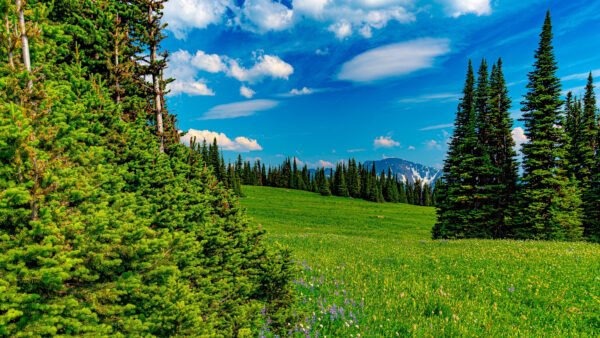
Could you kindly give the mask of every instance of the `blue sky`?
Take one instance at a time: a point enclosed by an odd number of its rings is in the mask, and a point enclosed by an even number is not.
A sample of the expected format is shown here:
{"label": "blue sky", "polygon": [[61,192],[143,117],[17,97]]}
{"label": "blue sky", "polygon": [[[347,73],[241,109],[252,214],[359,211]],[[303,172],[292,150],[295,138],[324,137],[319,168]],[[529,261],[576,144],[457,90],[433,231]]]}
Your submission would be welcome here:
{"label": "blue sky", "polygon": [[[502,56],[505,75],[513,101],[513,116],[518,117],[522,97],[546,10],[550,9],[553,20],[556,53],[564,89],[581,93],[589,71],[600,77],[600,1],[431,0],[171,0],[167,5],[164,19],[169,25],[163,45],[170,53],[168,75],[177,79],[169,87],[168,108],[178,115],[181,129],[200,138],[217,136],[226,158],[235,158],[239,152],[248,160],[259,158],[267,164],[279,164],[284,156],[296,156],[298,160],[311,166],[329,166],[337,161],[353,156],[361,161],[394,156],[436,167],[442,164],[469,58],[473,59],[475,69],[483,57],[490,65]],[[518,142],[523,142],[521,124],[516,121],[513,135]]]}

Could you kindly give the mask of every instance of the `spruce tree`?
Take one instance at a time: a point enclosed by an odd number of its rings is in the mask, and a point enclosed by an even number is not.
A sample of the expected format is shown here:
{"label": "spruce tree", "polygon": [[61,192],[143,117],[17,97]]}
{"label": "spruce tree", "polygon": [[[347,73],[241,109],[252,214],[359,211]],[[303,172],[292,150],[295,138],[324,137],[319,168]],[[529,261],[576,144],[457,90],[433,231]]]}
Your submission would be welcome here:
{"label": "spruce tree", "polygon": [[490,184],[490,201],[491,211],[489,215],[492,236],[497,239],[507,236],[509,232],[508,225],[512,216],[518,177],[518,165],[516,158],[515,144],[511,133],[513,122],[509,112],[511,104],[502,69],[502,60],[499,59],[492,72],[490,79],[490,86],[489,111],[492,128],[488,139],[489,151],[491,163],[490,171],[492,174]]}
{"label": "spruce tree", "polygon": [[529,140],[522,146],[524,175],[522,189],[520,195],[520,214],[513,219],[513,236],[519,238],[568,240],[581,237],[581,200],[575,184],[567,176],[567,139],[563,129],[560,109],[562,104],[560,79],[556,76],[557,67],[552,44],[553,35],[549,10],[546,16],[535,57],[534,69],[528,74],[529,82],[527,86],[528,90],[523,102],[523,120],[525,127],[525,134]]}
{"label": "spruce tree", "polygon": [[[464,229],[471,224],[472,197],[475,182],[472,176],[473,160],[473,151],[477,142],[475,130],[475,109],[474,105],[475,95],[475,79],[471,61],[469,61],[465,84],[463,91],[463,96],[457,110],[453,134],[444,164],[444,174],[439,182],[438,219],[432,230],[433,239],[446,238],[465,238]],[[410,190],[407,186],[407,196],[411,204]]]}
{"label": "spruce tree", "polygon": [[582,195],[584,214],[583,223],[585,236],[594,239],[599,235],[600,223],[600,203],[593,180],[597,179],[596,174],[599,152],[599,148],[598,139],[599,131],[595,93],[594,92],[593,78],[590,71],[583,101],[583,113],[579,130],[580,141],[575,145],[578,155],[580,161],[577,165],[575,174],[582,190]]}

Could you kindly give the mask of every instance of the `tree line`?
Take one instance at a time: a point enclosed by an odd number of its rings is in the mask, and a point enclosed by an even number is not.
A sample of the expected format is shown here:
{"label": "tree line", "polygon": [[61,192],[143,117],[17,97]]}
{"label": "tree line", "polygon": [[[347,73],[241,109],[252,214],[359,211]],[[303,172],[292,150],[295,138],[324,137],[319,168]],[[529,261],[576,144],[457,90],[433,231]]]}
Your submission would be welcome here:
{"label": "tree line", "polygon": [[289,251],[264,243],[264,232],[249,222],[235,195],[218,179],[199,152],[180,143],[176,116],[167,109],[165,68],[168,54],[161,46],[165,24],[161,21],[165,0],[52,0],[0,0],[0,156],[0,336],[42,336],[65,335],[98,336],[258,336],[260,327],[269,321],[271,329],[277,332],[294,319],[293,266]]}
{"label": "tree line", "polygon": [[444,175],[439,183],[438,220],[432,231],[433,238],[502,238],[564,240],[576,240],[584,238],[594,241],[600,241],[600,119],[596,102],[592,74],[589,75],[583,98],[578,98],[569,93],[562,100],[561,83],[556,74],[558,67],[554,53],[551,17],[548,11],[543,25],[532,71],[528,73],[527,92],[521,104],[522,120],[527,141],[522,145],[522,175],[520,175],[514,141],[511,136],[513,121],[509,112],[511,105],[500,59],[492,65],[490,75],[485,59],[481,62],[476,79],[470,60],[462,97],[456,114],[455,128],[444,165]]}
{"label": "tree line", "polygon": [[253,162],[244,161],[239,154],[236,163],[225,163],[223,156],[220,152],[216,137],[209,145],[205,139],[201,144],[193,137],[190,142],[190,147],[202,155],[204,162],[212,167],[216,177],[239,196],[243,196],[242,185],[266,186],[301,190],[319,193],[324,196],[336,196],[356,198],[377,202],[405,203],[424,206],[435,206],[437,193],[435,187],[418,179],[412,184],[402,180],[390,170],[377,173],[374,164],[369,168],[352,158],[345,162],[337,163],[335,169],[317,168],[311,171],[305,163],[301,169],[295,159],[286,158],[282,164],[273,167],[267,166],[259,160]]}

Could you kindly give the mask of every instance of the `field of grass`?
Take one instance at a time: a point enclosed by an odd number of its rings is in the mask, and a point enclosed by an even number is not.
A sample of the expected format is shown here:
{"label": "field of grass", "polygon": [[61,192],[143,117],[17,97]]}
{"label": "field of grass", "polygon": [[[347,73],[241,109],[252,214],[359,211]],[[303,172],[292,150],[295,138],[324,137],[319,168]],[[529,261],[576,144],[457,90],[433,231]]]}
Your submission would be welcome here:
{"label": "field of grass", "polygon": [[242,201],[253,221],[266,229],[270,240],[291,247],[302,271],[295,282],[299,291],[301,305],[307,309],[309,315],[303,323],[290,323],[290,331],[317,337],[329,336],[362,337],[407,335],[422,336],[584,336],[600,334],[600,245],[585,243],[469,240],[453,241],[434,241],[430,239],[430,230],[435,220],[435,209],[401,204],[382,204],[337,197],[324,197],[313,193],[276,188],[243,186],[246,196]]}

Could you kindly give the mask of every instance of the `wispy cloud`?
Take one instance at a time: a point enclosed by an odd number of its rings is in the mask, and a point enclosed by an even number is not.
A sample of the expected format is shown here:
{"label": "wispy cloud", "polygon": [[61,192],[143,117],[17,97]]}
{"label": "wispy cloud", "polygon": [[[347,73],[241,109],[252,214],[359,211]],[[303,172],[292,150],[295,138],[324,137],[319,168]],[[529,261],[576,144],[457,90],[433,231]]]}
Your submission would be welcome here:
{"label": "wispy cloud", "polygon": [[390,148],[400,146],[400,143],[392,139],[391,136],[380,136],[375,139],[373,143],[375,149],[376,148]]}
{"label": "wispy cloud", "polygon": [[347,152],[352,153],[359,152],[363,152],[367,150],[365,149],[359,148],[361,149],[351,149],[347,150]]}
{"label": "wispy cloud", "polygon": [[432,94],[424,95],[413,97],[400,99],[398,102],[403,103],[419,103],[424,102],[441,100],[442,101],[454,101],[459,99],[461,95],[453,93],[440,93],[438,94]]}
{"label": "wispy cloud", "polygon": [[450,128],[454,126],[454,124],[452,123],[448,124],[445,124],[430,126],[419,129],[421,131],[433,130],[446,128]]}
{"label": "wispy cloud", "polygon": [[212,143],[215,138],[218,144],[221,149],[225,150],[242,152],[257,151],[264,150],[258,143],[257,140],[241,136],[237,137],[232,141],[226,134],[207,130],[201,130],[189,129],[185,135],[181,137],[181,141],[185,144],[190,144],[192,138],[196,138],[196,142],[201,142],[205,139],[207,143]]}
{"label": "wispy cloud", "polygon": [[426,38],[387,45],[370,50],[356,56],[342,65],[341,69],[337,77],[341,80],[345,80],[362,83],[366,83],[387,78],[396,77],[409,74],[419,70],[433,67],[435,58],[450,52],[450,41],[446,39]]}
{"label": "wispy cloud", "polygon": [[[588,78],[590,72],[586,72],[582,73],[573,74],[566,76],[561,79],[562,81],[579,80],[584,80]],[[593,77],[596,78],[600,76],[600,69],[596,69],[591,71]]]}
{"label": "wispy cloud", "polygon": [[256,112],[268,110],[276,107],[279,103],[278,101],[261,99],[259,100],[252,100],[219,105],[212,108],[201,117],[199,118],[200,120],[221,119],[227,119],[248,116],[254,115]]}

